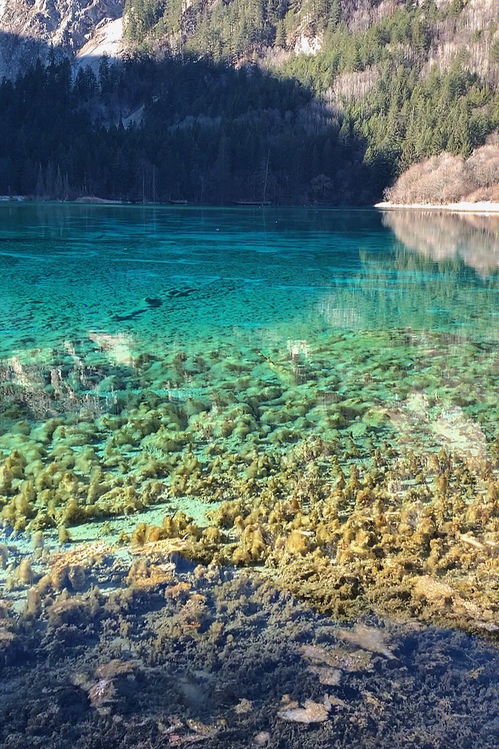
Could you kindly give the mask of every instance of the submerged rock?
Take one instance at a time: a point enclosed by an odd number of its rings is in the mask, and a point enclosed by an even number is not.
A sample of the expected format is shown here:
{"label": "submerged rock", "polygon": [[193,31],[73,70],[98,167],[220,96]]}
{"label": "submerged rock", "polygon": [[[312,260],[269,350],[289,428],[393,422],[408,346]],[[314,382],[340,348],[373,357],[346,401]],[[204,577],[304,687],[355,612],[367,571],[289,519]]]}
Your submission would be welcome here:
{"label": "submerged rock", "polygon": [[371,652],[380,654],[390,659],[395,659],[394,654],[388,646],[386,633],[378,629],[370,627],[357,623],[351,630],[343,629],[337,631],[337,637],[346,642],[351,643]]}
{"label": "submerged rock", "polygon": [[284,720],[294,722],[307,724],[320,723],[326,721],[331,707],[327,701],[320,703],[310,700],[306,700],[302,707],[299,706],[298,702],[294,701],[284,702],[283,706],[277,713],[278,717]]}

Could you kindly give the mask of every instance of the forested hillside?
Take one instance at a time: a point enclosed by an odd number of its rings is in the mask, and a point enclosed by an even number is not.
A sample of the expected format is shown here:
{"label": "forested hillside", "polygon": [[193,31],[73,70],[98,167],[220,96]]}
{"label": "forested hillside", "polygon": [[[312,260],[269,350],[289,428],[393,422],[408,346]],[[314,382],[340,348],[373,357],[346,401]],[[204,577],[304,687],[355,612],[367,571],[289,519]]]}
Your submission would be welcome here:
{"label": "forested hillside", "polygon": [[224,3],[176,0],[127,0],[125,33],[132,44],[141,49],[182,51],[206,54],[235,63],[250,59],[257,60],[278,75],[295,77],[324,99],[333,110],[342,112],[351,127],[367,139],[366,159],[381,158],[401,170],[420,158],[446,151],[468,155],[497,124],[497,111],[493,105],[493,93],[499,79],[499,38],[497,34],[497,6],[486,0],[425,0],[419,2],[388,0],[232,0]]}
{"label": "forested hillside", "polygon": [[[366,203],[381,189],[380,176],[363,161],[364,144],[322,111],[307,89],[291,80],[277,79],[255,67],[238,70],[206,60],[167,58],[161,61],[136,58],[112,67],[104,61],[97,78],[90,69],[80,69],[73,83],[69,62],[52,61],[47,67],[37,64],[13,83],[5,81],[0,87],[0,144],[2,184],[0,191],[63,199],[88,194],[132,200],[159,200],[178,198],[219,203],[241,198],[267,199],[280,202],[323,199],[333,195],[339,202]],[[135,111],[141,123],[125,127],[121,118],[113,125],[119,110]]]}
{"label": "forested hillside", "polygon": [[497,92],[499,53],[496,11],[493,0],[381,0],[126,0],[124,8],[124,43],[129,58],[119,64],[104,63],[87,71],[81,64],[73,74],[56,46],[47,55],[51,64],[26,70],[15,82],[4,82],[0,90],[0,105],[5,115],[0,124],[0,192],[32,193],[41,196],[64,197],[90,193],[125,199],[161,200],[175,197],[216,203],[241,198],[359,204],[376,201],[401,172],[420,160],[446,152],[467,158],[498,126],[499,112]]}

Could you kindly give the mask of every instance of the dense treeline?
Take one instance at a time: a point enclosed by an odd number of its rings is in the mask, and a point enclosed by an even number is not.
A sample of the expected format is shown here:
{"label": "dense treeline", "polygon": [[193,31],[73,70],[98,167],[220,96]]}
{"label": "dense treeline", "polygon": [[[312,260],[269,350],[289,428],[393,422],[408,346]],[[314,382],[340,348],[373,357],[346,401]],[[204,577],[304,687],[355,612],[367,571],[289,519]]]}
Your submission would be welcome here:
{"label": "dense treeline", "polygon": [[[443,152],[466,157],[497,127],[499,107],[493,81],[468,64],[465,46],[446,65],[435,64],[449,30],[471,25],[465,18],[466,0],[435,4],[434,0],[397,0],[382,5],[374,0],[228,0],[215,4],[202,0],[126,0],[125,34],[131,49],[130,58],[118,65],[103,61],[98,74],[81,68],[75,78],[69,63],[54,53],[46,67],[39,63],[14,82],[0,85],[0,192],[32,194],[42,197],[69,197],[92,194],[131,200],[185,199],[210,202],[244,199],[367,204],[381,197],[385,188],[410,165]],[[298,54],[295,47],[304,36],[321,40],[314,54]],[[471,29],[477,40],[492,37],[493,31],[479,28]],[[484,55],[497,55],[497,46],[483,42]]]}
{"label": "dense treeline", "polygon": [[[415,52],[426,53],[430,46],[436,22],[449,13],[459,13],[465,3],[460,0],[439,9],[433,0],[425,0],[421,3],[402,0],[393,12],[372,23],[369,14],[361,22],[362,31],[350,29],[349,23],[358,13],[360,2],[344,0],[227,0],[223,3],[210,4],[203,0],[195,0],[187,4],[179,0],[126,0],[126,35],[130,42],[146,47],[159,46],[175,51],[181,50],[208,53],[215,58],[239,59],[252,53],[263,54],[266,48],[291,48],[300,34],[312,35],[321,33],[321,50],[333,65],[328,72],[330,81],[338,71],[359,69],[364,65],[371,65],[390,56],[389,44],[409,44]],[[366,12],[379,5],[378,1],[364,2]]]}
{"label": "dense treeline", "polygon": [[387,65],[383,70],[376,86],[361,99],[349,102],[345,109],[345,116],[352,124],[353,131],[366,139],[369,145],[366,154],[366,160],[379,159],[389,163],[394,171],[400,172],[421,159],[447,151],[453,154],[467,156],[478,146],[484,143],[486,136],[496,128],[498,123],[492,90],[480,81],[477,75],[461,70],[457,64],[445,73],[433,72],[424,79],[408,65]]}
{"label": "dense treeline", "polygon": [[[295,81],[275,79],[255,66],[238,70],[206,60],[170,57],[160,61],[140,56],[115,66],[104,61],[97,76],[88,68],[81,69],[73,80],[69,62],[52,59],[47,67],[38,63],[14,82],[4,81],[0,89],[0,191],[64,199],[81,195],[96,195],[131,200],[185,199],[212,202],[248,199],[280,201],[325,200],[334,202],[369,203],[383,188],[375,171],[363,163],[364,143],[345,129],[341,122],[318,110],[310,91]],[[135,111],[135,116],[126,121],[125,114]]]}
{"label": "dense treeline", "polygon": [[[357,2],[353,0],[230,0],[216,5],[196,0],[187,5],[180,0],[127,0],[126,32],[131,44],[153,49],[183,50],[231,61],[253,58],[283,77],[294,77],[312,90],[335,110],[343,113],[349,132],[359,134],[367,142],[366,160],[384,165],[385,175],[398,173],[416,161],[446,151],[467,157],[498,124],[499,105],[493,82],[477,74],[468,63],[469,52],[464,41],[446,65],[433,65],[443,44],[459,41],[459,27],[470,33],[492,65],[498,53],[494,37],[494,23],[482,28],[479,21],[465,18],[467,0],[437,3],[432,0],[399,0],[383,10],[376,1]],[[319,40],[315,54],[296,54],[296,44],[302,37]]]}

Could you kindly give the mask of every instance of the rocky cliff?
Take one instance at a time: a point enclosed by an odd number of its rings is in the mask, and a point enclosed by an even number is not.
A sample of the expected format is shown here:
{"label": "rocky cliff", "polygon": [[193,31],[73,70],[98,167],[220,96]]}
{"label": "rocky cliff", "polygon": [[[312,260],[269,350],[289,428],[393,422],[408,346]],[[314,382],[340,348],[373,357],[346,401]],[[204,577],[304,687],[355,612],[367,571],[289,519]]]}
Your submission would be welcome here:
{"label": "rocky cliff", "polygon": [[113,55],[119,53],[122,33],[122,20],[124,0],[0,0],[0,76],[13,77],[37,56],[46,57],[51,46],[59,53],[67,53],[89,57],[104,54]]}

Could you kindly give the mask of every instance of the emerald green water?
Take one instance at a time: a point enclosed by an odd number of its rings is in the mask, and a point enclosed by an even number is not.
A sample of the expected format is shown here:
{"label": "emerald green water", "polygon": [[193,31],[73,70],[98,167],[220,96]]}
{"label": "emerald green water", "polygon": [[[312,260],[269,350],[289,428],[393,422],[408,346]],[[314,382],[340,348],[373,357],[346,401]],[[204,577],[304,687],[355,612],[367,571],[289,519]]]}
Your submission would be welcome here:
{"label": "emerald green water", "polygon": [[[39,443],[35,430],[51,416],[71,423],[75,436],[43,445],[43,462],[57,446],[58,453],[88,446],[126,473],[135,469],[119,460],[139,462],[145,451],[157,456],[162,449],[154,435],[173,429],[189,437],[182,443],[202,454],[215,439],[244,453],[256,447],[276,446],[282,449],[312,434],[341,441],[354,440],[363,455],[386,440],[397,449],[424,446],[481,452],[492,438],[496,414],[498,220],[429,214],[300,209],[231,209],[20,204],[0,207],[0,348],[2,383],[0,450],[6,455],[15,447]],[[138,430],[123,423],[137,407],[151,424]],[[164,403],[183,411],[180,416],[156,412]],[[122,420],[105,422],[107,413]]]}

